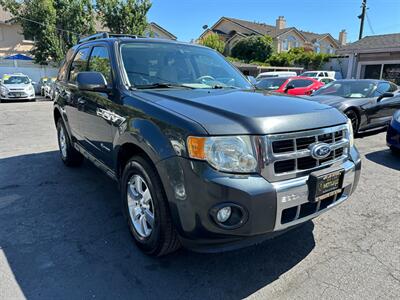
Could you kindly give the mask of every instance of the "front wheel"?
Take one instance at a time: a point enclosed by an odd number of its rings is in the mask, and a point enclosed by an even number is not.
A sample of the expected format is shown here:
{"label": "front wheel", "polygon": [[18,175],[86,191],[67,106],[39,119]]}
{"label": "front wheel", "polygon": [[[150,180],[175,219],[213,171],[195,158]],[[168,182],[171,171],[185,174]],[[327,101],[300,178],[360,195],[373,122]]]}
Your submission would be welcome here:
{"label": "front wheel", "polygon": [[123,211],[128,223],[130,231],[138,247],[144,252],[149,255],[156,256],[162,256],[174,251],[180,247],[180,243],[171,219],[167,200],[160,180],[153,166],[147,160],[140,156],[134,156],[129,160],[124,169],[121,182]]}
{"label": "front wheel", "polygon": [[350,119],[352,124],[354,135],[358,134],[359,124],[359,118],[357,114],[353,109],[348,109],[350,110],[345,111],[345,115]]}

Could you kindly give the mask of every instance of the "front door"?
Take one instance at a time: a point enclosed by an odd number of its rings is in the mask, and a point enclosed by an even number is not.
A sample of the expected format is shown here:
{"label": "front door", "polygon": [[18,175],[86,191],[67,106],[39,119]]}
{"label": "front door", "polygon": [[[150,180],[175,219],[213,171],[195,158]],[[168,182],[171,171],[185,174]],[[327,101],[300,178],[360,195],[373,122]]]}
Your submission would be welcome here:
{"label": "front door", "polygon": [[88,67],[88,71],[93,71],[102,73],[105,78],[111,93],[95,92],[86,91],[81,93],[81,97],[78,101],[80,105],[81,114],[80,125],[83,135],[83,144],[86,149],[108,166],[112,166],[112,151],[113,147],[112,130],[111,126],[115,120],[113,116],[113,108],[116,104],[112,101],[112,94],[113,82],[108,49],[106,45],[101,45],[93,47],[89,58]]}

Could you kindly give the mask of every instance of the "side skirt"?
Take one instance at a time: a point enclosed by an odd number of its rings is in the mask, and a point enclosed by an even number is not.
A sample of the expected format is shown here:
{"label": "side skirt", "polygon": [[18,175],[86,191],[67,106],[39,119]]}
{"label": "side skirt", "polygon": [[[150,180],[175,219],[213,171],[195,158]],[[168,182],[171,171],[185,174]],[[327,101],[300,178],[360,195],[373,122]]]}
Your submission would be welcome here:
{"label": "side skirt", "polygon": [[118,182],[118,179],[115,172],[107,166],[101,161],[96,158],[79,144],[75,142],[74,144],[74,148],[78,151],[86,158],[90,161],[97,167],[103,171],[107,175],[112,179],[117,182]]}

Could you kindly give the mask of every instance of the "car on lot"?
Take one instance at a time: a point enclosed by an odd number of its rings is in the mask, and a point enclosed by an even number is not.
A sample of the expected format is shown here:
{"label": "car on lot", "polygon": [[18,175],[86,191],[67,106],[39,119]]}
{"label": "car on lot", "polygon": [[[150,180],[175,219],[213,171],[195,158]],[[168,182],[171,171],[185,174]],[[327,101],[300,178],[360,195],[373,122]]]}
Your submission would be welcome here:
{"label": "car on lot", "polygon": [[314,78],[323,77],[331,78],[336,79],[342,79],[342,76],[340,72],[332,71],[306,71],[299,75],[301,76]]}
{"label": "car on lot", "polygon": [[160,256],[176,250],[180,245],[199,251],[222,251],[253,244],[282,233],[321,214],[347,200],[356,188],[360,176],[361,160],[353,141],[352,127],[347,118],[334,108],[298,98],[256,91],[243,75],[218,52],[203,46],[150,38],[104,34],[88,37],[69,50],[56,82],[58,92],[54,102],[54,120],[56,125],[61,158],[66,166],[79,166],[84,156],[118,183],[121,191],[122,209],[135,242],[146,254]]}
{"label": "car on lot", "polygon": [[257,75],[256,80],[258,81],[264,78],[282,77],[292,77],[297,76],[297,74],[296,72],[288,71],[276,71],[272,72],[273,71],[269,72],[264,72]]}
{"label": "car on lot", "polygon": [[358,80],[338,80],[324,86],[320,89],[316,91],[307,99],[335,107],[347,115],[352,122],[355,134],[367,131],[374,130],[387,126],[391,120],[395,110],[400,109],[400,98],[397,94],[400,88],[392,82],[381,80],[369,80],[362,79]]}
{"label": "car on lot", "polygon": [[322,87],[325,84],[317,80],[310,78],[297,76],[295,77],[289,77],[267,78],[263,79],[259,81],[256,85],[257,88],[261,90],[266,90],[275,92],[280,93],[285,93],[291,95],[311,95],[315,91]]}
{"label": "car on lot", "polygon": [[394,153],[399,154],[400,154],[400,110],[399,110],[394,113],[391,123],[388,127],[387,134],[386,138],[387,144]]}
{"label": "car on lot", "polygon": [[56,77],[50,77],[52,78],[48,78],[47,82],[44,84],[43,88],[44,94],[43,96],[52,100],[54,98]]}
{"label": "car on lot", "polygon": [[49,78],[47,77],[42,77],[38,82],[35,87],[35,93],[37,94],[41,94],[39,95],[44,96],[44,87]]}
{"label": "car on lot", "polygon": [[35,90],[31,80],[28,76],[21,73],[16,73],[14,74],[5,74],[1,80],[0,85],[0,101],[13,100],[24,100],[35,101]]}

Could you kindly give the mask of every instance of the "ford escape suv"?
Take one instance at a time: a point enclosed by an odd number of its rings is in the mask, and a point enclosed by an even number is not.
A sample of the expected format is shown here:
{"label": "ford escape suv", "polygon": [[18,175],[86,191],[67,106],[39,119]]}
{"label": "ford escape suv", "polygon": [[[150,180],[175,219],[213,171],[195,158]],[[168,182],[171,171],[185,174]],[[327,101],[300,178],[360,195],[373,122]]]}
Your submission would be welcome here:
{"label": "ford escape suv", "polygon": [[182,246],[197,251],[219,251],[241,247],[272,237],[313,218],[347,200],[354,191],[359,180],[361,164],[359,155],[353,143],[352,126],[346,117],[335,108],[294,97],[271,95],[255,90],[240,72],[215,51],[205,47],[171,41],[106,34],[97,34],[83,40],[69,51],[57,79],[54,118],[57,129],[61,160],[68,166],[78,166],[85,156],[119,184],[122,198],[122,209],[135,242],[148,255],[162,256]]}

